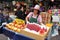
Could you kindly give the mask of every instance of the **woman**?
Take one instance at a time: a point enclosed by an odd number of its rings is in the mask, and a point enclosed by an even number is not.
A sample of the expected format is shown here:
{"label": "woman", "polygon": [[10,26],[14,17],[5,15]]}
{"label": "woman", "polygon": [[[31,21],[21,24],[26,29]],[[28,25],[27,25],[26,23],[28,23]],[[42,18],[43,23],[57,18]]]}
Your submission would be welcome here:
{"label": "woman", "polygon": [[20,3],[18,3],[16,4],[17,10],[15,14],[17,17],[18,18],[24,20],[25,20],[27,14],[25,14],[26,8],[26,4],[25,6],[23,1]]}
{"label": "woman", "polygon": [[25,20],[26,15],[25,12],[25,8],[24,10],[25,6],[20,6],[20,8],[18,8],[16,13],[14,14],[18,17],[17,18],[24,20]]}
{"label": "woman", "polygon": [[35,5],[34,10],[34,11],[29,13],[26,18],[26,22],[29,23],[36,23],[41,24],[42,22],[42,18],[40,14],[39,13],[40,6],[39,5]]}

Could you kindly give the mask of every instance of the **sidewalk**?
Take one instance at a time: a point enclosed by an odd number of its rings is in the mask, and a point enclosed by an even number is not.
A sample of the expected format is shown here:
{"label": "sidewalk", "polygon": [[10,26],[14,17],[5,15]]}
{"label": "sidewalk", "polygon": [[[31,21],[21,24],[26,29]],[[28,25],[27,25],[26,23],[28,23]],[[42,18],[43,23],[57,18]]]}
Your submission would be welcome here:
{"label": "sidewalk", "polygon": [[[7,40],[8,38],[2,34],[0,34],[0,40]],[[56,36],[50,39],[53,40],[60,40],[60,36],[58,36],[60,35]]]}
{"label": "sidewalk", "polygon": [[58,35],[52,38],[50,39],[53,40],[60,40],[60,35]]}
{"label": "sidewalk", "polygon": [[0,40],[7,40],[8,38],[2,34],[0,34]]}

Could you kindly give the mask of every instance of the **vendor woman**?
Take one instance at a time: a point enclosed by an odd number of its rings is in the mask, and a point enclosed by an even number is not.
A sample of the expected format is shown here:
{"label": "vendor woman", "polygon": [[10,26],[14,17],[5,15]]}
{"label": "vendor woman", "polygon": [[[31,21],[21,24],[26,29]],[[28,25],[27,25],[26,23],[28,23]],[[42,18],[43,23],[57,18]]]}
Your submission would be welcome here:
{"label": "vendor woman", "polygon": [[26,19],[26,23],[36,23],[41,24],[42,22],[42,18],[40,14],[39,15],[40,11],[39,13],[40,6],[39,5],[35,5],[33,12],[31,12],[27,15]]}

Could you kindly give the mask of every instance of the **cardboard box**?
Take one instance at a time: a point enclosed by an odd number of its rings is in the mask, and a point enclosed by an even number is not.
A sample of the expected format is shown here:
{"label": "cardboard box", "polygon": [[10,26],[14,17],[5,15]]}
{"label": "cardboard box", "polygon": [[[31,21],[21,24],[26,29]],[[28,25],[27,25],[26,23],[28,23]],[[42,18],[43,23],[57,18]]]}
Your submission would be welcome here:
{"label": "cardboard box", "polygon": [[42,12],[41,11],[42,21],[44,24],[52,22],[51,21],[51,14],[50,14],[46,12]]}
{"label": "cardboard box", "polygon": [[49,27],[49,29],[45,35],[36,34],[28,31],[22,30],[21,29],[20,34],[22,34],[31,38],[32,38],[36,40],[44,40],[46,38],[51,27]]}
{"label": "cardboard box", "polygon": [[29,37],[34,39],[37,40],[44,40],[45,38],[45,36],[36,35],[36,34],[28,32],[24,30],[22,30],[21,29],[20,34],[22,34]]}

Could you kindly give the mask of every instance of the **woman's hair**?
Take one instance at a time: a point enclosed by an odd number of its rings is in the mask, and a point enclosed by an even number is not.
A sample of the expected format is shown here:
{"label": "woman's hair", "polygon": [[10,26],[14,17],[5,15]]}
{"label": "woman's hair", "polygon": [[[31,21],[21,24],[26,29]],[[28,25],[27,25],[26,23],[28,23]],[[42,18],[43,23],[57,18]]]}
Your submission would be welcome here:
{"label": "woman's hair", "polygon": [[38,9],[38,14],[39,16],[40,12]]}
{"label": "woman's hair", "polygon": [[[39,15],[40,13],[39,9],[37,14]],[[34,10],[33,8],[33,10],[32,13]]]}

